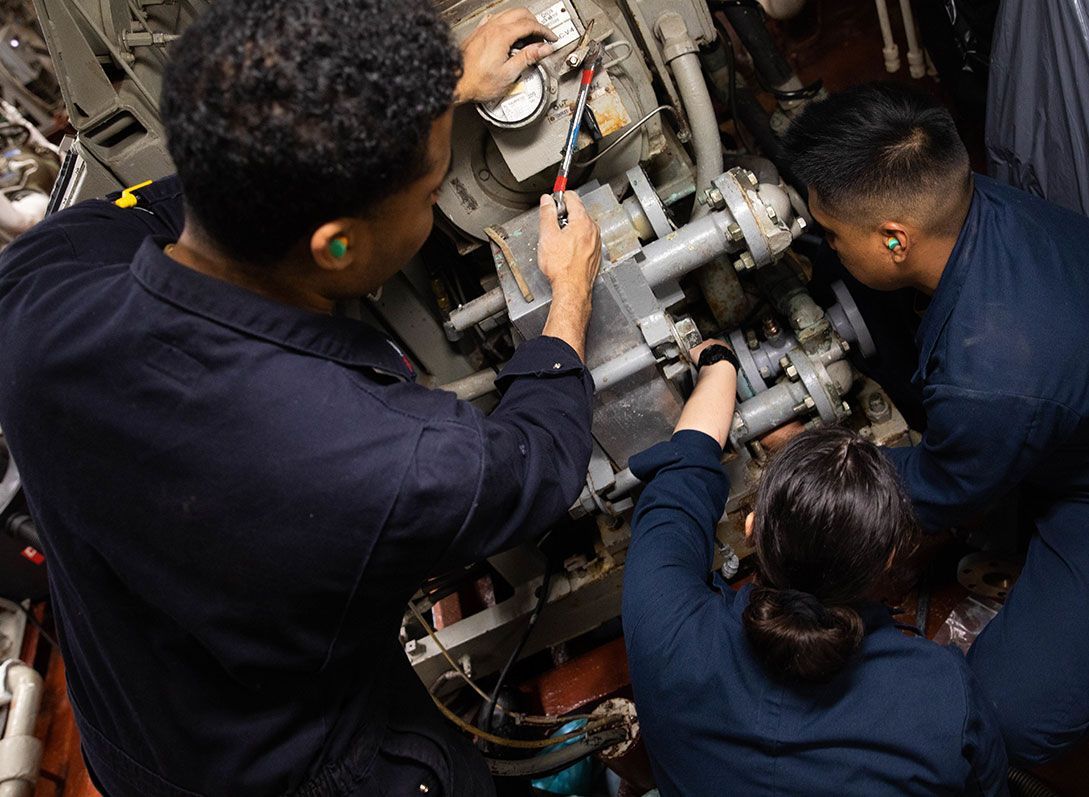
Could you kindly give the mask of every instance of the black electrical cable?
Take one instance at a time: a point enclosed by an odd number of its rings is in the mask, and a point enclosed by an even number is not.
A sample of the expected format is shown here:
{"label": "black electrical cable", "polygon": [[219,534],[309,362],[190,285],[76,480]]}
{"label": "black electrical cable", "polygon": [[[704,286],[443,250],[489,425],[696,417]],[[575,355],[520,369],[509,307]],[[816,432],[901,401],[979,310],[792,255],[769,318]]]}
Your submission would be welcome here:
{"label": "black electrical cable", "polygon": [[18,607],[25,615],[30,623],[36,627],[42,637],[53,646],[56,650],[60,651],[60,646],[56,639],[45,629],[43,625],[34,615],[31,611],[19,603],[12,601],[11,603]]}
{"label": "black electrical cable", "polygon": [[737,110],[736,95],[737,91],[736,80],[737,76],[736,67],[736,58],[732,40],[726,35],[720,37],[726,45],[728,69],[728,100],[735,133],[742,148],[745,152],[755,154],[755,150],[746,139]]}
{"label": "black electrical cable", "polygon": [[533,611],[518,643],[502,669],[486,705],[482,722],[483,729],[487,731],[491,730],[493,716],[500,691],[505,683],[510,670],[519,657],[540,617],[548,597],[550,585],[554,571],[551,557],[549,557]]}

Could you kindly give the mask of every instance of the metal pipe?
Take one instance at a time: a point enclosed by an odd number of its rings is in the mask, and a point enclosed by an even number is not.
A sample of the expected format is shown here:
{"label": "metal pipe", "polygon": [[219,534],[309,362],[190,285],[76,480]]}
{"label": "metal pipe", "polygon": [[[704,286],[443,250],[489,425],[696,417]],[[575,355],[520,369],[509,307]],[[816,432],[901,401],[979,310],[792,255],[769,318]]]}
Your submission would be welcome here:
{"label": "metal pipe", "polygon": [[[663,54],[673,73],[691,130],[691,141],[696,163],[696,197],[711,187],[712,180],[724,172],[721,140],[718,124],[707,83],[703,75],[696,45],[690,36],[683,18],[675,12],[667,12],[657,19],[657,32],[663,44]],[[698,202],[692,219],[706,215],[708,208]]]}
{"label": "metal pipe", "polygon": [[748,5],[728,5],[723,10],[731,26],[752,58],[755,69],[765,85],[778,90],[792,90],[803,87],[794,70],[779,50],[765,23],[761,9]]}
{"label": "metal pipe", "polygon": [[709,262],[715,257],[728,251],[730,240],[727,228],[733,220],[726,211],[712,213],[691,222],[670,235],[652,242],[643,249],[644,259],[642,265],[645,278],[653,288],[678,278]]}
{"label": "metal pipe", "polygon": [[911,77],[917,79],[924,77],[926,73],[926,65],[923,52],[919,45],[916,27],[910,0],[900,0],[900,4],[908,47],[907,58]]}
{"label": "metal pipe", "polygon": [[889,73],[896,73],[900,67],[900,60],[898,47],[894,40],[886,0],[875,0],[878,17],[883,40],[883,53],[885,69]]}
{"label": "metal pipe", "polygon": [[731,441],[738,446],[763,435],[805,413],[811,409],[804,402],[810,396],[801,381],[783,381],[758,394],[753,398],[739,404],[736,409],[734,427],[731,433]]}
{"label": "metal pipe", "polygon": [[507,306],[502,288],[497,287],[477,298],[451,311],[447,328],[455,332],[462,332],[487,319],[507,310]]}
{"label": "metal pipe", "polygon": [[36,671],[19,661],[9,660],[0,672],[5,676],[0,683],[12,696],[8,709],[8,716],[2,742],[7,748],[4,758],[11,766],[5,774],[9,779],[0,784],[0,797],[31,797],[38,776],[42,753],[42,743],[33,734],[42,699],[43,689],[42,678]]}
{"label": "metal pipe", "polygon": [[469,401],[479,398],[495,391],[496,372],[489,368],[440,386],[438,389],[454,393],[458,399]]}
{"label": "metal pipe", "polygon": [[639,345],[591,370],[596,392],[612,387],[647,367],[656,364],[656,359],[651,349],[645,345]]}

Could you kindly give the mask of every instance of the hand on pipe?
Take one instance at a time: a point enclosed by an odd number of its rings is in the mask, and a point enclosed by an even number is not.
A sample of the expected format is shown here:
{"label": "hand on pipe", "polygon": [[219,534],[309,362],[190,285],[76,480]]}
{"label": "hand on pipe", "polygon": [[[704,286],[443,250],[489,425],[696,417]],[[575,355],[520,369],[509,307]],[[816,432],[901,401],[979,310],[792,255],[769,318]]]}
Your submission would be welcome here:
{"label": "hand on pipe", "polygon": [[592,289],[600,267],[601,257],[601,240],[599,227],[590,216],[576,193],[566,191],[564,198],[568,215],[567,227],[560,228],[556,205],[550,196],[542,196],[540,206],[540,225],[538,247],[538,267],[551,283],[553,295],[551,307],[543,333],[564,340],[585,360],[585,330],[590,318]]}
{"label": "hand on pipe", "polygon": [[[455,91],[455,103],[486,102],[503,96],[518,79],[524,70],[537,63],[553,51],[552,43],[557,37],[553,31],[538,21],[532,13],[524,8],[506,10],[495,16],[485,16],[478,28],[462,43],[463,72]],[[512,54],[511,49],[515,43],[528,37],[541,38],[547,41],[530,44]]]}
{"label": "hand on pipe", "polygon": [[[737,385],[737,372],[733,365],[725,360],[706,366],[699,370],[696,387],[687,402],[674,431],[689,430],[700,431],[714,438],[724,448],[733,422]],[[719,345],[730,348],[726,342],[718,339],[709,339],[689,351],[689,358],[695,363],[704,349],[714,345]]]}

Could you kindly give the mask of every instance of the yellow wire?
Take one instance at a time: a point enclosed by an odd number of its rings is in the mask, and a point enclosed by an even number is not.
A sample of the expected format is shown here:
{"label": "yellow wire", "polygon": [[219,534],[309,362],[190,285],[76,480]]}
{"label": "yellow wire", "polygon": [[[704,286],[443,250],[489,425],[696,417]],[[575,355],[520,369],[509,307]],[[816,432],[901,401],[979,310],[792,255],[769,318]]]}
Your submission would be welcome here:
{"label": "yellow wire", "polygon": [[611,727],[618,718],[606,716],[601,723],[596,725],[589,723],[581,729],[558,736],[537,740],[521,740],[502,737],[483,730],[467,722],[452,711],[436,697],[432,696],[433,701],[446,718],[463,730],[491,743],[510,748],[527,749],[541,749],[561,744],[575,738],[581,737],[605,728]]}

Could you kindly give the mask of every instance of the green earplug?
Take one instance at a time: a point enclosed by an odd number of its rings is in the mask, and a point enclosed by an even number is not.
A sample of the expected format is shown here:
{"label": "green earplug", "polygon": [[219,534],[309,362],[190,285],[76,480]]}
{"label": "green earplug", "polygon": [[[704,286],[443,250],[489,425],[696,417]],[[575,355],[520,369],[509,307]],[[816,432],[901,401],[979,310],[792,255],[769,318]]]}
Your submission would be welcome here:
{"label": "green earplug", "polygon": [[348,243],[346,238],[339,236],[332,239],[329,244],[329,251],[332,256],[337,259],[343,258],[347,254],[348,248]]}

